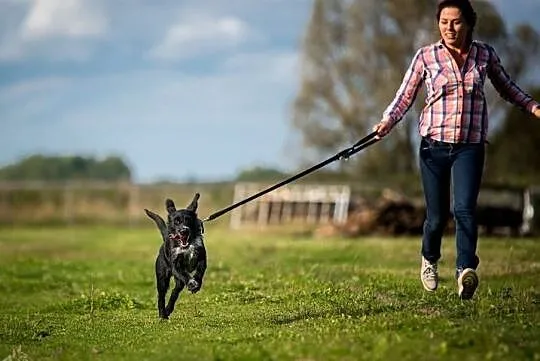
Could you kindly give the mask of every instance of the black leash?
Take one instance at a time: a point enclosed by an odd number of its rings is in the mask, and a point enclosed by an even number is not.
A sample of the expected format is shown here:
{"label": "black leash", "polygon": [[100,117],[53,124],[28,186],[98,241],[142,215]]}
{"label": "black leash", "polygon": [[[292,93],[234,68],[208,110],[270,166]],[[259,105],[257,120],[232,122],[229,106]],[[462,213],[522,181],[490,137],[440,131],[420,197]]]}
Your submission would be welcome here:
{"label": "black leash", "polygon": [[329,164],[330,163],[340,159],[347,159],[354,154],[362,150],[379,141],[376,131],[375,131],[361,139],[351,147],[348,148],[338,153],[330,158],[303,171],[270,187],[259,192],[251,196],[214,213],[207,217],[203,222],[211,221],[232,210],[261,196],[302,177]]}

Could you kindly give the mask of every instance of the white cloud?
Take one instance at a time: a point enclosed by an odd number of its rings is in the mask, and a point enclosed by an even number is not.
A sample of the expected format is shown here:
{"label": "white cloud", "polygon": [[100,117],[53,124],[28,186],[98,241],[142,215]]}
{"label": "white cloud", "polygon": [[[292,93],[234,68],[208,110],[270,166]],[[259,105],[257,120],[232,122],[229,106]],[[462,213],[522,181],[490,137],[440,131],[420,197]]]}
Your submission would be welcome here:
{"label": "white cloud", "polygon": [[94,50],[95,41],[104,39],[109,29],[108,17],[100,0],[8,0],[3,0],[2,8],[4,12],[0,12],[0,61],[14,62],[32,57],[40,59],[81,61],[89,58]]}
{"label": "white cloud", "polygon": [[188,18],[186,17],[177,23],[171,26],[166,33],[164,39],[150,51],[150,55],[155,58],[167,60],[175,60],[189,58],[203,54],[225,49],[237,46],[245,42],[249,36],[249,28],[247,24],[238,18],[230,16],[224,16],[215,18],[207,15],[195,15]]}
{"label": "white cloud", "polygon": [[21,31],[22,38],[26,40],[31,40],[49,37],[94,37],[104,35],[108,26],[107,18],[96,2],[80,0],[34,0],[28,13],[22,24]]}

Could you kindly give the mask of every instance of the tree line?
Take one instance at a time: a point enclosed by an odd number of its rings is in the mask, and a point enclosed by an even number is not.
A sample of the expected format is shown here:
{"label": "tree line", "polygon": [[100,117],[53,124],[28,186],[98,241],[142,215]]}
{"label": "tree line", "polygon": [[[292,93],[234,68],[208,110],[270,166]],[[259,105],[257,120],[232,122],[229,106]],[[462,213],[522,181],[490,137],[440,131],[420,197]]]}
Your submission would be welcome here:
{"label": "tree line", "polygon": [[95,157],[73,156],[59,156],[31,155],[14,164],[9,165],[0,169],[0,180],[7,181],[61,181],[84,180],[122,181],[131,179],[131,170],[124,160],[116,156],[110,156],[103,159],[96,159]]}

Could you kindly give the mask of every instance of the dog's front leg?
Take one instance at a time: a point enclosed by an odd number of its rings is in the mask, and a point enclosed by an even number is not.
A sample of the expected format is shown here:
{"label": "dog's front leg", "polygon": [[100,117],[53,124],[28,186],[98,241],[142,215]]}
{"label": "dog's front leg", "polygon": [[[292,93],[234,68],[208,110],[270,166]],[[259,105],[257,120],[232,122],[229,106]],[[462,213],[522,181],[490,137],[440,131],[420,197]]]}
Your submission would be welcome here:
{"label": "dog's front leg", "polygon": [[175,305],[180,293],[183,289],[185,285],[184,281],[177,278],[175,278],[175,286],[171,293],[166,309],[167,315],[171,315],[174,309]]}
{"label": "dog's front leg", "polygon": [[168,314],[166,310],[165,305],[166,294],[168,290],[170,282],[171,274],[170,270],[163,266],[162,261],[158,258],[156,261],[156,283],[158,295],[158,309],[159,317],[163,319],[168,319]]}
{"label": "dog's front leg", "polygon": [[189,291],[193,293],[197,292],[201,289],[205,272],[207,267],[206,255],[204,253],[204,256],[198,261],[196,269],[192,279],[190,279],[187,285]]}

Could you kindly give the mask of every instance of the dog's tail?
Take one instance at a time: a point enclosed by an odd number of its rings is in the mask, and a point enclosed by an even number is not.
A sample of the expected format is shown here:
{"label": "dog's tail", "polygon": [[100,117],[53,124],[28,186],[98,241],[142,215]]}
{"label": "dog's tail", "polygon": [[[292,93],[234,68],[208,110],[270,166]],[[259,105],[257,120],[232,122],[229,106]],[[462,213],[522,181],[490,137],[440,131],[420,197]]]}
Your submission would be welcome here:
{"label": "dog's tail", "polygon": [[156,224],[162,236],[164,242],[167,238],[168,233],[167,231],[167,227],[165,222],[162,217],[155,213],[146,209],[144,209],[147,216],[151,218]]}

